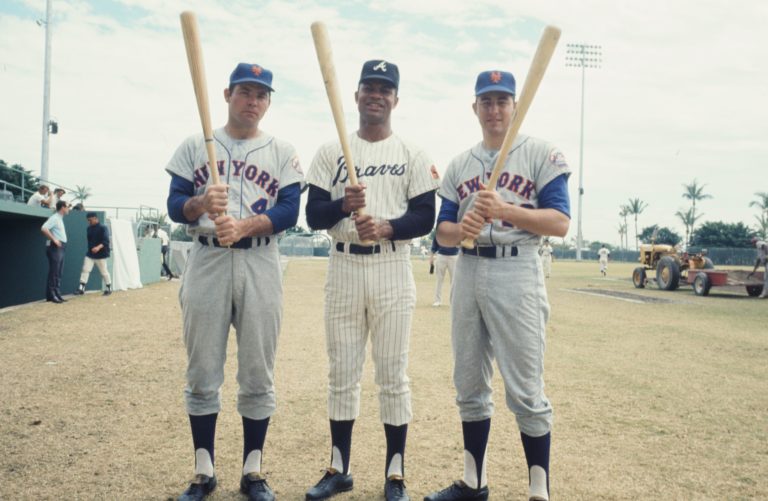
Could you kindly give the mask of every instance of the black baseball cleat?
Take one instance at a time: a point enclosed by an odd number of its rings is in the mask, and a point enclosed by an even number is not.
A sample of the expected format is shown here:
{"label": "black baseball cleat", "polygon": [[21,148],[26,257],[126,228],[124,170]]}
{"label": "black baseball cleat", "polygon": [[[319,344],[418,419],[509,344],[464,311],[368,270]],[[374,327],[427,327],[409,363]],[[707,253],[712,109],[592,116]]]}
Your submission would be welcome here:
{"label": "black baseball cleat", "polygon": [[351,490],[353,487],[353,480],[351,474],[346,474],[329,469],[318,483],[307,491],[305,498],[307,500],[323,500],[331,497],[337,494]]}
{"label": "black baseball cleat", "polygon": [[385,483],[384,487],[385,497],[386,501],[410,501],[411,499],[407,493],[403,479],[395,477],[396,478],[388,478]]}
{"label": "black baseball cleat", "polygon": [[489,495],[489,491],[487,486],[477,489],[470,488],[462,481],[456,481],[447,488],[424,497],[424,501],[486,501]]}
{"label": "black baseball cleat", "polygon": [[256,473],[241,476],[240,491],[247,496],[248,501],[274,501],[275,499],[274,493],[267,483],[265,478]]}
{"label": "black baseball cleat", "polygon": [[192,482],[189,486],[177,499],[177,501],[201,501],[211,493],[216,488],[217,482],[215,475],[211,477],[205,475],[197,474]]}

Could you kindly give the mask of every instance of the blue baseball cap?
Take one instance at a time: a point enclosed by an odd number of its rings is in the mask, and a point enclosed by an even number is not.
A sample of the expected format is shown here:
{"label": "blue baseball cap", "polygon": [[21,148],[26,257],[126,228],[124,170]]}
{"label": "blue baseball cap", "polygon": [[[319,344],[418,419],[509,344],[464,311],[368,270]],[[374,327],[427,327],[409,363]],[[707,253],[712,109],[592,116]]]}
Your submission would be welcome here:
{"label": "blue baseball cap", "polygon": [[508,93],[515,96],[515,80],[513,75],[508,72],[497,70],[483,71],[478,75],[475,87],[475,95],[478,96],[489,92],[496,91]]}
{"label": "blue baseball cap", "polygon": [[257,64],[245,63],[239,63],[230,75],[230,87],[231,87],[237,84],[252,83],[263,85],[273,92],[272,83],[273,75],[271,71]]}
{"label": "blue baseball cap", "polygon": [[397,90],[399,86],[399,70],[396,64],[383,60],[370,60],[365,62],[362,69],[359,83],[371,80],[382,80],[391,83]]}

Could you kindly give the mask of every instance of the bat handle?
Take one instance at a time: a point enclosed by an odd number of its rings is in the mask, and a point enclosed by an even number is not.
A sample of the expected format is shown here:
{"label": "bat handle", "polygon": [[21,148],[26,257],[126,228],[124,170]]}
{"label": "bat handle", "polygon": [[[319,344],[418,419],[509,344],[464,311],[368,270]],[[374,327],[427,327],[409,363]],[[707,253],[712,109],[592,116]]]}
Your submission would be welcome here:
{"label": "bat handle", "polygon": [[475,247],[476,245],[474,240],[468,238],[461,241],[461,246],[466,249],[470,249]]}

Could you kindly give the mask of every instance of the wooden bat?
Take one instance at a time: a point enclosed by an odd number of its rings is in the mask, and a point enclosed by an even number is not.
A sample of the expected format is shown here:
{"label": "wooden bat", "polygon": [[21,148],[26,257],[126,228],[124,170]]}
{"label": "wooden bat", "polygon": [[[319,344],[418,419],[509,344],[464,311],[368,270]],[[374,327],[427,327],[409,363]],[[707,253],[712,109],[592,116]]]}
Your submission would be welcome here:
{"label": "wooden bat", "polygon": [[[348,177],[351,185],[358,185],[358,180],[346,130],[342,104],[332,53],[328,32],[324,23],[318,21],[311,24],[311,30],[319,64],[340,142],[342,147]],[[363,215],[363,209],[357,209],[357,215]]]}
{"label": "wooden bat", "polygon": [[[495,191],[498,180],[504,168],[508,154],[515,140],[521,125],[531,104],[560,38],[561,30],[553,26],[547,26],[542,34],[519,98],[512,116],[510,124],[495,162],[490,179],[485,190]],[[460,244],[466,248],[472,248],[476,244],[470,239],[465,239]]]}
{"label": "wooden bat", "polygon": [[190,11],[184,11],[180,16],[183,35],[192,81],[196,97],[209,163],[210,176],[213,184],[220,184],[213,134],[211,124],[207,86],[202,53],[202,49],[199,38],[198,27],[195,14]]}

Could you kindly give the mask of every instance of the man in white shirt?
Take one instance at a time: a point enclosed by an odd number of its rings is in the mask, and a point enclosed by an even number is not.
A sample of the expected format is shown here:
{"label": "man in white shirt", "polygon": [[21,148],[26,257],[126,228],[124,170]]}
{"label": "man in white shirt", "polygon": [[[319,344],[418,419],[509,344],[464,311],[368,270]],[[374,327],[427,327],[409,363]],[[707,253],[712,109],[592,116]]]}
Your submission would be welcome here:
{"label": "man in white shirt", "polygon": [[62,298],[60,288],[67,237],[63,219],[69,212],[68,204],[63,201],[59,201],[56,206],[56,212],[48,218],[41,228],[41,232],[48,238],[46,253],[49,264],[49,271],[47,280],[46,297],[47,301],[59,304],[67,301]]}
{"label": "man in white shirt", "polygon": [[49,207],[50,200],[49,189],[48,185],[40,185],[37,192],[30,196],[29,200],[27,201],[27,205],[32,206],[36,206]]}

